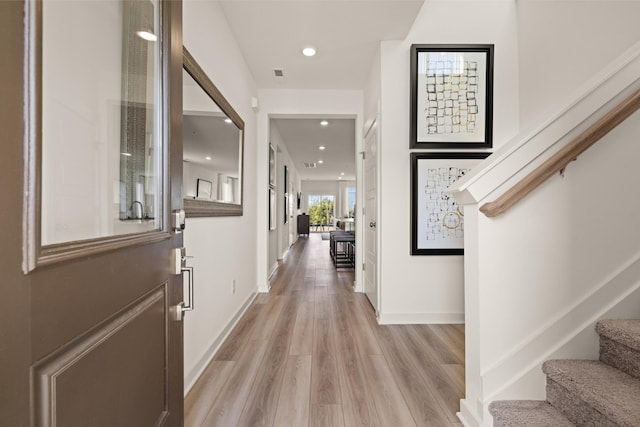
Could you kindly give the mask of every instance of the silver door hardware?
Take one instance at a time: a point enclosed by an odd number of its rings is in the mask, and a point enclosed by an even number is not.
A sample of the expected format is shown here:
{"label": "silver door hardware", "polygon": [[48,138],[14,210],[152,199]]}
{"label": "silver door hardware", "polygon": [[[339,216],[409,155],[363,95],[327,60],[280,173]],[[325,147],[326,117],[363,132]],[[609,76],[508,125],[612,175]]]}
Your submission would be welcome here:
{"label": "silver door hardware", "polygon": [[371,221],[369,224],[370,228],[376,228],[376,223],[375,221]]}
{"label": "silver door hardware", "polygon": [[182,268],[184,264],[185,266],[186,260],[186,251],[184,247],[180,248],[176,248],[172,249],[171,256],[171,274],[177,275],[182,274]]}
{"label": "silver door hardware", "polygon": [[182,312],[188,311],[192,311],[194,308],[194,280],[193,267],[182,267],[182,273],[188,273],[189,278],[188,279],[188,304],[182,303]]}
{"label": "silver door hardware", "polygon": [[181,233],[185,228],[185,211],[182,209],[177,209],[172,212],[171,216],[172,228],[175,233]]}
{"label": "silver door hardware", "polygon": [[184,316],[183,314],[184,312],[183,308],[184,306],[184,302],[181,302],[176,305],[177,306],[171,307],[171,313],[175,321],[182,321]]}
{"label": "silver door hardware", "polygon": [[187,256],[185,247],[173,248],[171,255],[171,274],[179,275],[184,278],[184,273],[188,273],[188,284],[187,299],[188,303],[180,302],[175,308],[175,319],[178,321],[182,320],[186,311],[192,311],[194,308],[194,274],[193,267],[187,267],[186,262],[187,258],[193,258]]}

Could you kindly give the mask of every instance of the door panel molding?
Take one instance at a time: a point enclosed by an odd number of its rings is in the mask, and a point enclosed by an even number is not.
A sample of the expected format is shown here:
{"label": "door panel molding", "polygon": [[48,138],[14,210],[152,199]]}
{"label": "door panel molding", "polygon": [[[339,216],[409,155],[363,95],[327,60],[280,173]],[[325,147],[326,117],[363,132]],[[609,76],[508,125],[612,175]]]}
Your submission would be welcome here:
{"label": "door panel molding", "polygon": [[[51,427],[68,424],[70,417],[86,417],[87,425],[97,426],[118,424],[115,420],[125,420],[136,425],[161,425],[168,416],[168,350],[167,339],[169,320],[167,293],[168,281],[159,287],[137,300],[103,323],[35,364],[32,369],[32,378],[34,394],[33,418],[38,426]],[[121,381],[132,375],[143,377],[138,389],[120,387]],[[118,400],[118,413],[104,413],[110,409],[103,401]],[[142,341],[136,338],[141,330],[157,336]],[[163,342],[162,348],[153,348],[152,342]],[[99,406],[92,407],[89,402],[101,402]],[[102,372],[95,377],[86,373]],[[109,365],[107,369],[99,369],[105,363]],[[128,408],[132,410],[128,413],[121,413]]]}
{"label": "door panel molding", "polygon": [[36,268],[74,259],[99,254],[108,251],[126,248],[131,246],[156,242],[171,238],[171,233],[167,230],[155,231],[141,234],[118,236],[114,236],[45,246],[41,246],[38,240],[32,241],[36,237],[32,234],[30,239],[32,247],[37,248],[33,266],[24,273],[31,271]]}

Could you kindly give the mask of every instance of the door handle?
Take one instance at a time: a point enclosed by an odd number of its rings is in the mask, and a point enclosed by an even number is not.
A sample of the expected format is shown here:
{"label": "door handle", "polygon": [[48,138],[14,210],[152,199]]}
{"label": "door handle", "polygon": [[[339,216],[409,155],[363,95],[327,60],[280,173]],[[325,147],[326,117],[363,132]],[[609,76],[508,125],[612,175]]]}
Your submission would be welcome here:
{"label": "door handle", "polygon": [[377,225],[375,221],[371,221],[369,224],[370,228],[376,228]]}
{"label": "door handle", "polygon": [[188,311],[192,311],[194,308],[194,278],[193,267],[183,267],[181,271],[184,278],[184,273],[188,273],[188,304],[183,303],[182,310],[183,312]]}
{"label": "door handle", "polygon": [[184,280],[185,273],[187,273],[188,277],[187,303],[183,302],[178,303],[172,310],[174,312],[175,320],[180,321],[182,320],[186,311],[192,311],[194,308],[194,268],[186,266],[186,262],[187,258],[194,258],[191,256],[187,256],[186,253],[185,248],[175,248],[172,250],[171,273],[178,275]]}
{"label": "door handle", "polygon": [[194,308],[194,284],[193,267],[182,267],[180,272],[181,278],[184,278],[184,273],[188,273],[188,304],[183,301],[176,305],[173,311],[176,321],[182,321],[184,317],[184,313],[187,311],[192,311]]}

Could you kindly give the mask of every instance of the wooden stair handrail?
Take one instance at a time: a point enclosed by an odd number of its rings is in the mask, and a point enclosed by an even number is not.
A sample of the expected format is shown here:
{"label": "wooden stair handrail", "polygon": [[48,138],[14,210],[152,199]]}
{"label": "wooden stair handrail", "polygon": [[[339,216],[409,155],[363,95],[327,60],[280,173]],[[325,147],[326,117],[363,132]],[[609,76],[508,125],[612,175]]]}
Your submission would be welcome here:
{"label": "wooden stair handrail", "polygon": [[604,116],[564,147],[495,200],[484,204],[480,207],[480,211],[487,217],[495,217],[501,215],[529,194],[554,174],[558,172],[563,172],[567,165],[589,148],[640,108],[640,89],[622,102],[615,108]]}

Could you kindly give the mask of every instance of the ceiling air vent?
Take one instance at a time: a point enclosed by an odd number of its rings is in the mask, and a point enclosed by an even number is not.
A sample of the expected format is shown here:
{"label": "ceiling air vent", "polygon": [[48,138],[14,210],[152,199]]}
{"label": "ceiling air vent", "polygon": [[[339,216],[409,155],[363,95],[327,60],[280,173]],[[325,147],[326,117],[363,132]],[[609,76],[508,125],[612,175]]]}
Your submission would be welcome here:
{"label": "ceiling air vent", "polygon": [[315,162],[305,162],[304,165],[305,168],[316,168],[317,166]]}
{"label": "ceiling air vent", "polygon": [[284,76],[284,70],[282,69],[274,69],[273,71],[276,78],[283,78]]}

